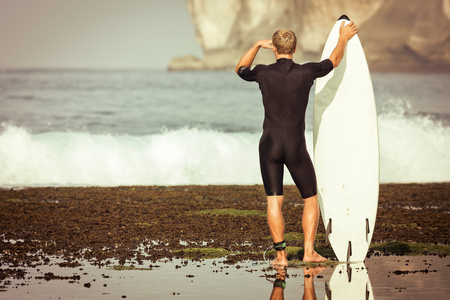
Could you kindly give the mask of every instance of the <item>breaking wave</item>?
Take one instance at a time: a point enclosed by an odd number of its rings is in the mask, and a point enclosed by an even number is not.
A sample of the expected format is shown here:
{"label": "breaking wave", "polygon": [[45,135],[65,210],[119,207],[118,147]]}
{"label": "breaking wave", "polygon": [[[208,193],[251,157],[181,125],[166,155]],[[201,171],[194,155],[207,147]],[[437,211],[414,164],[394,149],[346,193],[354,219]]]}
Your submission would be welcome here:
{"label": "breaking wave", "polygon": [[[33,134],[25,128],[3,123],[0,128],[0,187],[29,186],[106,186],[129,185],[250,184],[261,184],[258,160],[258,145],[260,133],[239,132],[235,133],[217,131],[210,129],[184,128],[148,135],[139,136],[110,134],[93,134],[86,132],[50,132]],[[450,182],[450,128],[425,116],[409,116],[399,109],[388,112],[383,112],[378,116],[380,143],[380,178],[382,183],[404,182]],[[312,154],[312,131],[306,132],[308,148]],[[290,176],[286,173],[285,183],[292,184]]]}

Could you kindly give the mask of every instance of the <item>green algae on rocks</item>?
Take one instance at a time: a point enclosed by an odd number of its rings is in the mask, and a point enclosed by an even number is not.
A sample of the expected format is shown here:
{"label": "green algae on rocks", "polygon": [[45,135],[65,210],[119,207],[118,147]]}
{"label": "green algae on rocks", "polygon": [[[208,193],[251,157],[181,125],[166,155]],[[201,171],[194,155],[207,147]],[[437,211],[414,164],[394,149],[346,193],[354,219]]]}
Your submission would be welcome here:
{"label": "green algae on rocks", "polygon": [[253,216],[266,217],[266,213],[260,212],[262,211],[252,210],[244,210],[228,208],[225,208],[221,209],[209,209],[193,212],[195,214],[200,214],[219,215],[223,215],[242,216]]}
{"label": "green algae on rocks", "polygon": [[224,257],[230,254],[231,254],[231,252],[225,249],[221,248],[187,248],[185,249],[178,250],[172,251],[176,254],[182,257],[182,258],[193,259],[206,259],[219,258]]}
{"label": "green algae on rocks", "polygon": [[379,251],[385,254],[402,255],[450,255],[450,246],[431,244],[425,243],[403,242],[396,242],[373,243],[370,247],[369,255],[375,251]]}

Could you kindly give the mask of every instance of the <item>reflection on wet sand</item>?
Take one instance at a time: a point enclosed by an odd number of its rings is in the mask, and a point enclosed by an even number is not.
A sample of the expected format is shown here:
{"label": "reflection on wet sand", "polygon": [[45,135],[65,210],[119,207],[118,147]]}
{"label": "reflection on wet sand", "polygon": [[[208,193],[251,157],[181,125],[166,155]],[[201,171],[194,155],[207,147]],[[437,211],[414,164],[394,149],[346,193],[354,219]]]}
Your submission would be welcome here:
{"label": "reflection on wet sand", "polygon": [[277,271],[276,275],[276,279],[273,284],[273,287],[272,292],[270,298],[272,300],[277,300],[284,299],[284,290],[286,286],[285,279],[286,281],[287,273],[287,269],[286,267],[282,267],[278,268],[275,267],[276,271]]}
{"label": "reflection on wet sand", "polygon": [[[374,298],[372,288],[367,270],[363,262],[360,263],[340,264],[336,266],[331,277],[325,284],[325,300],[348,299],[356,299],[373,300]],[[304,287],[302,300],[313,300],[317,299],[314,281],[317,275],[326,269],[325,265],[324,266],[308,267],[303,268],[303,273]],[[287,267],[276,268],[276,279],[273,283],[273,288],[270,297],[271,300],[275,300],[284,299],[284,294],[286,286],[287,271]]]}
{"label": "reflection on wet sand", "polygon": [[327,268],[323,266],[318,266],[320,267],[309,268],[305,268],[303,269],[304,273],[304,291],[303,298],[301,299],[308,300],[313,300],[317,299],[314,286],[314,278],[321,272]]}
{"label": "reflection on wet sand", "polygon": [[[315,277],[321,272],[327,268],[324,266],[319,266],[317,267],[309,267],[303,268],[304,274],[304,291],[302,299],[307,300],[313,300],[317,299],[315,291],[314,282]],[[273,284],[273,289],[269,300],[277,300],[284,299],[284,290],[286,286],[285,282],[287,275],[287,267],[281,268],[276,268],[277,273],[276,274],[276,279]]]}
{"label": "reflection on wet sand", "polygon": [[329,281],[325,285],[325,299],[331,300],[340,299],[374,299],[373,295],[372,288],[367,270],[363,262],[358,262],[360,263],[341,264],[336,267]]}

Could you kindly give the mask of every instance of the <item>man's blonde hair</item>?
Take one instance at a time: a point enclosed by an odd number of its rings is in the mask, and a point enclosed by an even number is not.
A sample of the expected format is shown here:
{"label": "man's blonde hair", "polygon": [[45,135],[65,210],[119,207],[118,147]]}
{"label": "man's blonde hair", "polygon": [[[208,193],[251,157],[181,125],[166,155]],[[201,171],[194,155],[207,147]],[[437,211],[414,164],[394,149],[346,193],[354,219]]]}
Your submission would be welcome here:
{"label": "man's blonde hair", "polygon": [[280,54],[293,54],[296,48],[297,43],[297,39],[295,33],[292,31],[288,29],[283,28],[278,30],[273,34],[272,39],[272,43],[275,47],[279,55]]}

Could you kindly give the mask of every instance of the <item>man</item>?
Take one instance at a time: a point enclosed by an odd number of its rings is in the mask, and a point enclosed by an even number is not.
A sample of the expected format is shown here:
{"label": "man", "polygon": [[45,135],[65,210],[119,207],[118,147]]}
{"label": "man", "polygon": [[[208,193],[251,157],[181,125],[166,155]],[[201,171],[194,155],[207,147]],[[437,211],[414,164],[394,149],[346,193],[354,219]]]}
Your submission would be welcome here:
{"label": "man", "polygon": [[[353,22],[344,27],[344,20],[340,27],[340,36],[336,46],[329,58],[319,63],[309,63],[301,65],[294,63],[292,59],[296,49],[297,40],[294,32],[287,29],[280,29],[274,33],[271,40],[260,40],[243,55],[235,69],[236,73],[245,80],[258,82],[262,94],[265,113],[262,136],[259,144],[260,166],[268,204],[267,217],[269,227],[277,253],[277,257],[271,264],[286,266],[288,263],[285,249],[286,245],[284,238],[284,222],[282,214],[283,196],[283,172],[285,164],[305,202],[302,219],[302,226],[304,234],[304,262],[321,262],[327,260],[314,250],[314,243],[319,217],[319,213],[316,178],[312,162],[307,151],[304,134],[305,126],[305,115],[310,89],[315,79],[326,75],[334,68],[338,66],[343,57],[347,41],[357,33],[357,29]],[[273,49],[277,62],[270,65],[258,65],[251,69],[252,62],[261,47],[265,49]]]}

